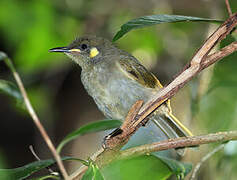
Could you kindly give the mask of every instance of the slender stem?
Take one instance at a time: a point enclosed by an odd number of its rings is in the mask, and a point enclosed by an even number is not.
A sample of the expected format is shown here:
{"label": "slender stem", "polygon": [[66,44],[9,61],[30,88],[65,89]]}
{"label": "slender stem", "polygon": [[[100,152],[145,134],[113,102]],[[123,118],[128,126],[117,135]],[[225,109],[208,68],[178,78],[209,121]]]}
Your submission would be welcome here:
{"label": "slender stem", "polygon": [[[81,179],[82,175],[85,173],[88,168],[88,166],[83,165],[78,169],[74,172],[74,173],[70,175],[70,179],[75,180]],[[98,156],[103,153],[104,149],[102,148],[100,149],[91,156],[90,159],[94,161],[95,159],[96,161],[97,156]]]}
{"label": "slender stem", "polygon": [[190,180],[194,180],[196,177],[196,175],[202,164],[206,161],[217,152],[224,148],[225,144],[222,144],[218,146],[210,152],[203,157],[200,162],[196,165],[194,169],[191,177]]}
{"label": "slender stem", "polygon": [[228,12],[229,16],[232,16],[232,12],[229,2],[229,0],[225,0],[226,7]]}
{"label": "slender stem", "polygon": [[15,69],[13,64],[11,60],[6,55],[5,61],[8,66],[11,70],[18,86],[22,95],[27,109],[35,124],[39,130],[42,136],[49,148],[56,161],[63,176],[65,180],[68,180],[69,178],[68,174],[67,173],[59,155],[56,151],[56,150],[52,142],[43,126],[40,121],[31,104],[25,89],[21,79],[19,75]]}
{"label": "slender stem", "polygon": [[[41,160],[34,150],[33,146],[31,145],[30,144],[29,148],[31,152],[36,159],[36,160],[41,161]],[[46,167],[47,170],[51,173],[57,173],[59,176],[59,173],[53,171],[50,167]]]}
{"label": "slender stem", "polygon": [[231,54],[236,51],[237,51],[237,41],[234,42],[218,51],[212,54],[208,55],[204,62],[203,61],[203,66],[202,68],[204,69],[213,64],[219,60]]}
{"label": "slender stem", "polygon": [[137,156],[153,152],[165,150],[175,148],[190,147],[205,144],[221,142],[224,142],[232,140],[237,140],[237,131],[230,131],[228,132],[221,132],[210,134],[198,136],[186,137],[171,139],[154,143],[150,144],[143,145],[128,149],[120,152],[119,158],[125,158],[131,156]]}

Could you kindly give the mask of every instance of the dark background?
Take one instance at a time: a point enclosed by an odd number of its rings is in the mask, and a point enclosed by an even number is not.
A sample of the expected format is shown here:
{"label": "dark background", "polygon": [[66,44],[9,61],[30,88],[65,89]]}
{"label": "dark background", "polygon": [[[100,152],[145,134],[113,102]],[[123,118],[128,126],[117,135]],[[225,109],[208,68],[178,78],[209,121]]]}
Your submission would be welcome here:
{"label": "dark background", "polygon": [[[67,45],[77,37],[87,34],[94,34],[111,40],[122,24],[131,19],[146,15],[159,14],[173,14],[211,18],[224,19],[228,17],[224,0],[198,0],[194,1],[186,0],[173,1],[169,0],[151,0],[147,1],[125,0],[116,1],[106,0],[64,0],[0,0],[0,50],[5,52],[12,58],[28,92],[32,103],[42,122],[53,141],[56,145],[70,132],[89,122],[104,119],[91,98],[87,95],[80,81],[80,67],[73,63],[65,56],[61,54],[52,54],[48,52],[50,48]],[[227,130],[233,130],[237,128],[236,105],[237,107],[236,78],[236,53],[205,71],[179,92],[172,100],[174,114],[197,135],[202,134]],[[136,57],[165,84],[171,81],[175,74],[179,72],[189,60],[205,39],[218,26],[205,23],[177,23],[173,24],[165,24],[133,31],[128,34],[116,43],[119,47],[131,53]],[[0,93],[0,168],[12,168],[22,166],[35,160],[28,146],[32,144],[36,152],[42,159],[50,158],[51,155],[29,115],[16,100]],[[235,178],[237,173],[233,170],[237,167],[237,143],[229,143],[224,150],[217,154],[202,167],[200,178],[209,179]],[[101,133],[83,136],[67,145],[63,150],[62,154],[75,156],[81,158],[86,158],[100,146],[103,137]],[[197,163],[201,157],[215,147],[215,145],[205,145],[200,147],[196,151],[190,150],[184,158],[187,162]],[[12,75],[3,62],[0,62],[0,79],[14,81]],[[71,171],[78,167],[77,163],[67,163]],[[233,12],[237,10],[237,2],[230,1]]]}

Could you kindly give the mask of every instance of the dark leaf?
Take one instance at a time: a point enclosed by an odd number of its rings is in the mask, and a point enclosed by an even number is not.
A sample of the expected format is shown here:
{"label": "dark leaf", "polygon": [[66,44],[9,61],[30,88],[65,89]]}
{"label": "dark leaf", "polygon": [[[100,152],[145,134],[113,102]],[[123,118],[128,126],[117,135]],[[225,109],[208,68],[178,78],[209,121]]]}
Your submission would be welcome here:
{"label": "dark leaf", "polygon": [[155,25],[163,23],[168,23],[183,22],[187,21],[188,23],[189,21],[196,22],[203,22],[216,23],[220,23],[224,21],[213,19],[205,18],[186,16],[177,15],[173,15],[159,14],[161,15],[157,15],[145,16],[129,21],[121,26],[121,28],[116,34],[113,39],[113,41],[115,41],[119,39],[127,33],[133,29],[141,28],[153,25]]}
{"label": "dark leaf", "polygon": [[188,163],[184,163],[176,160],[165,157],[163,157],[159,156],[159,157],[165,164],[169,166],[169,167],[172,171],[177,177],[179,179],[184,179],[184,178],[192,169],[192,164]]}
{"label": "dark leaf", "polygon": [[7,56],[4,52],[0,51],[0,61],[6,59],[7,57]]}
{"label": "dark leaf", "polygon": [[0,92],[2,92],[18,100],[19,102],[19,99],[22,103],[23,102],[23,98],[19,90],[14,83],[4,80],[1,80],[0,78]]}
{"label": "dark leaf", "polygon": [[48,175],[44,176],[31,179],[29,180],[49,180],[49,179],[53,180],[54,179],[58,180],[62,179],[58,176],[52,175]]}
{"label": "dark leaf", "polygon": [[[0,179],[15,180],[17,179],[18,180],[24,179],[34,173],[55,163],[55,161],[51,159],[47,160],[43,160],[34,162],[18,168],[10,169],[0,169]],[[75,160],[77,159],[69,157],[65,157],[61,159],[64,160]]]}
{"label": "dark leaf", "polygon": [[90,164],[87,171],[85,173],[83,177],[82,176],[82,180],[104,180],[104,179],[100,171],[96,165],[94,164],[92,163],[94,162],[90,162]]}
{"label": "dark leaf", "polygon": [[105,120],[101,121],[93,122],[83,126],[67,135],[61,142],[58,146],[57,149],[57,151],[59,154],[64,145],[68,143],[70,141],[78,137],[88,133],[97,132],[106,130],[119,127],[121,125],[121,121],[117,120]]}

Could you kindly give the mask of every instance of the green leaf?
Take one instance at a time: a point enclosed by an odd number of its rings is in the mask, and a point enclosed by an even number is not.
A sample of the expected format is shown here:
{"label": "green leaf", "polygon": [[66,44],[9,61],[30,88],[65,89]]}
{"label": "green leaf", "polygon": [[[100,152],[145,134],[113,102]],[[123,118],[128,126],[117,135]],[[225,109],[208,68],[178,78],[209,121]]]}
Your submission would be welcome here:
{"label": "green leaf", "polygon": [[0,61],[6,59],[7,57],[7,56],[4,52],[0,51]]}
{"label": "green leaf", "polygon": [[164,163],[163,161],[156,157],[152,155],[142,155],[144,156],[135,157],[127,159],[120,160],[113,162],[110,164],[104,167],[101,171],[105,178],[105,179],[122,180],[120,179],[127,180],[133,179],[140,180],[152,180],[156,179],[163,180],[167,179],[173,174],[171,168]]}
{"label": "green leaf", "polygon": [[121,121],[119,120],[102,120],[104,121],[99,121],[90,123],[83,126],[67,135],[61,142],[58,146],[57,149],[57,151],[59,154],[64,145],[68,143],[70,141],[78,137],[88,133],[97,132],[106,130],[118,127],[121,125]]}
{"label": "green leaf", "polygon": [[[17,179],[18,180],[24,179],[34,173],[55,163],[55,160],[50,159],[48,160],[44,160],[33,162],[24,166],[12,169],[0,169],[0,179],[4,179],[13,180]],[[61,159],[64,160],[75,160],[75,158],[67,157],[65,157]]]}
{"label": "green leaf", "polygon": [[184,179],[184,178],[192,169],[192,164],[188,163],[179,162],[179,161],[172,159],[162,156],[162,158],[160,155],[159,157],[172,171],[177,177],[179,179]]}
{"label": "green leaf", "polygon": [[56,176],[51,174],[49,175],[44,176],[31,179],[29,180],[43,180],[54,179],[58,180],[62,179],[58,176]]}
{"label": "green leaf", "polygon": [[87,171],[85,173],[83,177],[82,176],[82,180],[104,180],[104,179],[98,167],[94,164],[92,163],[94,162],[90,162],[90,164]]}
{"label": "green leaf", "polygon": [[9,81],[3,80],[0,79],[0,92],[2,92],[16,99],[21,101],[22,102],[23,102],[23,98],[19,90],[15,84]]}
{"label": "green leaf", "polygon": [[197,22],[203,21],[201,22],[220,23],[224,21],[213,19],[205,18],[186,16],[177,15],[173,15],[159,14],[159,15],[155,15],[145,16],[131,20],[121,26],[121,28],[116,34],[113,39],[113,41],[115,41],[119,39],[127,33],[133,29],[141,28],[153,25],[155,25],[163,23],[170,23],[190,21]]}
{"label": "green leaf", "polygon": [[7,54],[1,51],[0,52],[0,61],[3,60],[4,60],[9,69],[13,72],[15,72],[15,69],[13,64],[9,58],[8,58]]}

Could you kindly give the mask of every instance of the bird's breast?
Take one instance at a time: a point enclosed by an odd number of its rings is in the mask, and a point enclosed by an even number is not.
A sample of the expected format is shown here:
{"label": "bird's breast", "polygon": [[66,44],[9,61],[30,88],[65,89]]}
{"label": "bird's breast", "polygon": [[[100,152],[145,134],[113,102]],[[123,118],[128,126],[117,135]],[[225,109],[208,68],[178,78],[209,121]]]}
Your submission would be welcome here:
{"label": "bird's breast", "polygon": [[141,85],[136,81],[129,78],[119,71],[114,70],[110,71],[104,72],[106,70],[102,70],[98,72],[84,73],[82,72],[81,78],[85,88],[90,96],[92,96],[99,109],[100,109],[107,118],[118,119],[123,120],[126,116],[129,110],[134,103],[138,100],[144,100],[145,103],[153,93],[152,89],[146,88]]}

